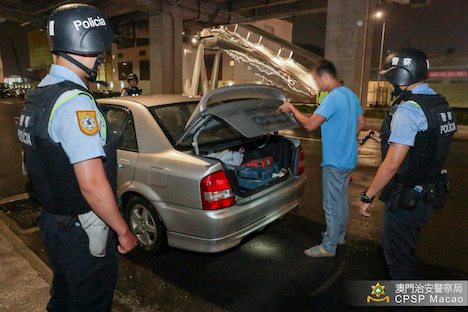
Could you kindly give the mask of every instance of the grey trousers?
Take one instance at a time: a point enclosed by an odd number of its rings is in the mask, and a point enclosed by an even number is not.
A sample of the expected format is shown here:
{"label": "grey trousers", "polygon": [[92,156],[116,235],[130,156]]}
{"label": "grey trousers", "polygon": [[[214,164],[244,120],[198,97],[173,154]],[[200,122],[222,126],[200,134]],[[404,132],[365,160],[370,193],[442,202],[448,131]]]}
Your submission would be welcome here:
{"label": "grey trousers", "polygon": [[322,181],[323,203],[323,208],[325,212],[326,226],[327,224],[326,230],[322,242],[322,246],[327,252],[334,253],[336,250],[338,242],[344,241],[349,216],[348,195],[349,176],[353,170],[351,169],[339,169],[333,166],[325,166],[322,170]]}

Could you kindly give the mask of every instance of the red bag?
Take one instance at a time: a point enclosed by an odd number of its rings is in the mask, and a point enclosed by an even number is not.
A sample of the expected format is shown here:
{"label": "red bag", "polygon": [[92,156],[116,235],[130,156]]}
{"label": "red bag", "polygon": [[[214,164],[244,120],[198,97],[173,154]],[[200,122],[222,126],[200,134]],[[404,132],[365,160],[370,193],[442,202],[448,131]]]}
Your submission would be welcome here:
{"label": "red bag", "polygon": [[273,165],[273,157],[264,157],[266,158],[251,160],[246,162],[241,165],[241,166],[260,167],[268,167]]}

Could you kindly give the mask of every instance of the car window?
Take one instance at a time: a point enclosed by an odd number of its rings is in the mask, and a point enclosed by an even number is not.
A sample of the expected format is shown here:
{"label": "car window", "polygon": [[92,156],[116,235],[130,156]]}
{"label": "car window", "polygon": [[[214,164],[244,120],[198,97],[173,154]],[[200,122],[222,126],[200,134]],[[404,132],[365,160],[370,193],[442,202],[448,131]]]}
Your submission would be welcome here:
{"label": "car window", "polygon": [[[185,127],[197,105],[197,101],[192,103],[186,103],[174,104],[163,106],[158,106],[149,108],[154,117],[163,130],[171,141],[174,146],[186,131]],[[242,138],[242,136],[238,131],[222,120],[217,118],[214,118],[206,125],[203,131],[199,134],[198,141],[199,145],[217,143]],[[186,148],[191,148],[194,132],[186,137],[184,139],[179,145],[179,147]]]}
{"label": "car window", "polygon": [[[242,136],[236,129],[232,127],[224,121],[220,119],[214,118],[208,122],[206,126],[202,132],[198,135],[197,141],[199,145],[210,144],[234,140],[242,138]],[[184,140],[179,145],[183,147],[188,147],[192,145],[193,137],[196,134],[191,134],[184,138]]]}
{"label": "car window", "polygon": [[114,133],[118,141],[118,145],[117,148],[120,149],[134,151],[138,151],[135,129],[133,117],[131,113],[127,109],[113,106],[104,105],[103,109],[106,114],[106,117],[112,130]]}
{"label": "car window", "polygon": [[174,104],[162,106],[150,107],[149,109],[153,116],[166,134],[173,144],[178,141],[185,131],[185,126],[192,114],[196,107],[199,102],[190,102],[186,103]]}

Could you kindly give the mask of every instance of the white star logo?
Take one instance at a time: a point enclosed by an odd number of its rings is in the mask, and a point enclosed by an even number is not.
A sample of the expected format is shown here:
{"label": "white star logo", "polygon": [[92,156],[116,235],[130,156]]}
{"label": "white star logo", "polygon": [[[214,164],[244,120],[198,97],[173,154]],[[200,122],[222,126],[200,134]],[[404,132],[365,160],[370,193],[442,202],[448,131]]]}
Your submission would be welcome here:
{"label": "white star logo", "polygon": [[90,131],[92,131],[93,128],[97,126],[95,122],[95,118],[90,118],[88,114],[86,114],[85,118],[82,118],[80,119],[82,123],[82,128],[86,128]]}

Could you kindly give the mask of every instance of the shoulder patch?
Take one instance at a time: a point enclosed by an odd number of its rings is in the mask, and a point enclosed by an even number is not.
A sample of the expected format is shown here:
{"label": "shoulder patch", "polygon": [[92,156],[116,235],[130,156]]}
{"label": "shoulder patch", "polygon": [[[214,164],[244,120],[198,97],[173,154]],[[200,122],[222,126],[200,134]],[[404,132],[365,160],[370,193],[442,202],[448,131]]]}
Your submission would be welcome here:
{"label": "shoulder patch", "polygon": [[99,131],[99,123],[97,119],[97,115],[95,110],[88,110],[84,111],[76,111],[76,113],[80,130],[86,135],[92,136],[98,133]]}

